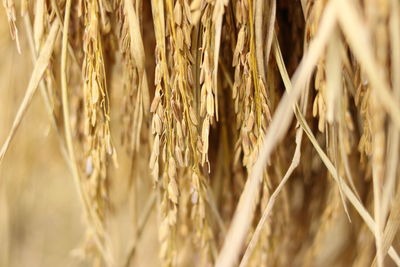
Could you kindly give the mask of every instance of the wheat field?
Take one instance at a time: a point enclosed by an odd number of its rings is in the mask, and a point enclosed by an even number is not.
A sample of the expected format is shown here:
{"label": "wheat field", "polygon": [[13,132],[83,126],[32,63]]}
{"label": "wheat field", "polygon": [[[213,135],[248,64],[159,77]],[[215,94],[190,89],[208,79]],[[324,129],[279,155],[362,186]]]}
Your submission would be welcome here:
{"label": "wheat field", "polygon": [[400,2],[395,0],[36,0],[4,0],[0,11],[0,244],[0,267],[38,266],[91,266],[102,267],[157,266],[215,266],[220,267],[277,266],[400,266],[398,229],[400,225]]}

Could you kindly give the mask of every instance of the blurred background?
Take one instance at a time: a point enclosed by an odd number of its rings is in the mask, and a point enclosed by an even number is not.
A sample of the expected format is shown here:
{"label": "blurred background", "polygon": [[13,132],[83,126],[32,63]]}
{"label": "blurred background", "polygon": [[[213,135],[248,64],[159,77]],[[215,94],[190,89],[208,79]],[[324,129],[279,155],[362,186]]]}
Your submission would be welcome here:
{"label": "blurred background", "polygon": [[[81,219],[81,210],[71,176],[61,154],[54,130],[50,126],[50,122],[39,93],[34,97],[0,168],[0,266],[80,266],[79,261],[71,257],[71,252],[79,245],[84,233],[84,225]],[[8,133],[27,86],[32,67],[30,56],[23,30],[19,27],[22,53],[18,54],[15,42],[11,40],[7,19],[2,5],[0,11],[0,100],[0,139],[2,144]]]}

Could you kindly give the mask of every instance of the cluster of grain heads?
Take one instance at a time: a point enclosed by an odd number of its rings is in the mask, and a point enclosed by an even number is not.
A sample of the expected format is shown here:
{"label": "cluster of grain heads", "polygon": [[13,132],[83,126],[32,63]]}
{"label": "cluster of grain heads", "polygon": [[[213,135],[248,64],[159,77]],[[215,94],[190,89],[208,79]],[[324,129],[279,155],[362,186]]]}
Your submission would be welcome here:
{"label": "cluster of grain heads", "polygon": [[[196,85],[192,68],[194,61],[192,53],[192,20],[190,8],[187,1],[159,1],[152,6],[156,32],[156,46],[155,95],[151,107],[153,113],[152,126],[154,140],[150,164],[156,183],[160,185],[163,196],[161,202],[161,223],[162,227],[160,233],[161,249],[160,253],[167,266],[176,262],[177,255],[175,238],[179,235],[177,222],[179,209],[184,214],[191,214],[185,210],[188,204],[192,207],[191,216],[194,220],[189,220],[201,237],[203,250],[209,250],[210,231],[205,212],[207,185],[202,166],[206,160],[210,122],[205,122],[200,130],[197,107],[199,106],[195,98],[195,91]],[[180,203],[184,199],[191,199],[191,203]],[[201,101],[201,106],[205,105]],[[186,197],[189,193],[190,197]]]}
{"label": "cluster of grain heads", "polygon": [[[99,5],[97,1],[91,1],[84,4],[84,19],[85,23],[84,46],[84,57],[82,69],[83,73],[83,90],[84,116],[84,146],[86,157],[86,174],[91,184],[89,193],[92,198],[97,200],[90,204],[101,214],[104,208],[102,202],[107,196],[106,180],[107,172],[107,162],[109,157],[113,154],[114,149],[111,141],[109,119],[109,101],[105,77],[104,62],[101,39],[100,36],[103,25],[100,21]],[[100,217],[104,217],[103,213]]]}
{"label": "cluster of grain heads", "polygon": [[235,105],[235,111],[237,115],[236,123],[240,133],[239,136],[238,146],[235,152],[238,158],[243,152],[243,163],[250,171],[258,156],[258,151],[261,144],[267,127],[267,123],[270,119],[270,112],[267,103],[267,94],[265,86],[258,73],[256,58],[253,13],[252,8],[248,8],[252,1],[238,1],[235,9],[236,26],[238,30],[237,40],[235,49],[233,53],[233,60],[232,64],[235,69],[234,74],[234,81],[232,95]]}
{"label": "cluster of grain heads", "polygon": [[[11,35],[18,49],[23,51],[25,42],[18,33],[18,13],[22,15],[34,66],[26,93],[0,154],[1,162],[38,86],[41,91],[51,123],[59,139],[60,148],[73,174],[87,225],[84,256],[103,266],[129,266],[130,262],[146,265],[145,257],[135,257],[145,227],[153,227],[158,237],[157,247],[162,266],[185,266],[194,261],[201,266],[313,266],[340,266],[374,264],[382,267],[389,257],[399,265],[396,236],[400,206],[398,187],[399,164],[400,88],[400,8],[397,0],[304,0],[300,1],[252,0],[52,0],[24,1],[3,0]],[[135,234],[126,238],[133,242],[126,256],[119,258],[118,247],[110,225],[119,221],[116,210],[134,214],[129,230]],[[130,195],[136,204],[121,204],[119,196]],[[153,210],[158,212],[154,223],[147,223]],[[149,205],[140,206],[143,196],[149,195]],[[125,183],[134,190],[123,190]]]}

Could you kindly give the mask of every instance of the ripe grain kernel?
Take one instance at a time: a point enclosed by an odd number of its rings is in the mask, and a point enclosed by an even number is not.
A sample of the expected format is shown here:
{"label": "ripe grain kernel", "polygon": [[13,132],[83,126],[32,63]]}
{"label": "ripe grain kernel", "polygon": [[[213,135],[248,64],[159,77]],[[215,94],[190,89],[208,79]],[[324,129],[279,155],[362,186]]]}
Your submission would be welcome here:
{"label": "ripe grain kernel", "polygon": [[182,22],[182,8],[179,2],[180,1],[177,1],[174,8],[174,17],[176,24],[180,26]]}
{"label": "ripe grain kernel", "polygon": [[178,203],[178,199],[179,193],[177,184],[175,179],[170,179],[168,186],[168,191],[169,199],[176,204]]}

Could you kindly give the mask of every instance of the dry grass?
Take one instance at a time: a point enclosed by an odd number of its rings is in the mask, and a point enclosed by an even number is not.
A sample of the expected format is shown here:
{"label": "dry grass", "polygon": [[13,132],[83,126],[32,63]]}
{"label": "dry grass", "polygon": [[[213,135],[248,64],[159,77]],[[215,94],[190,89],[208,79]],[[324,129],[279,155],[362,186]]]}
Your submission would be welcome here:
{"label": "dry grass", "polygon": [[[19,104],[6,105],[10,98],[2,97],[2,120],[0,164],[2,170],[0,184],[0,237],[6,241],[0,247],[0,266],[23,266],[13,249],[28,250],[12,226],[13,222],[28,227],[31,221],[16,216],[10,209],[22,209],[13,194],[16,185],[11,176],[11,168],[34,168],[19,161],[17,155],[32,149],[48,164],[69,167],[69,172],[59,170],[66,184],[75,183],[76,194],[61,197],[76,201],[70,220],[84,222],[85,236],[79,228],[58,233],[57,240],[66,240],[69,247],[59,246],[67,254],[72,248],[69,265],[122,266],[304,266],[400,266],[398,235],[400,207],[399,174],[400,130],[400,6],[397,0],[303,0],[299,1],[227,0],[109,0],[23,1],[4,0],[2,30],[9,28],[8,38],[0,43],[4,56],[12,50],[31,58],[31,70],[8,68],[13,75],[27,77],[12,87],[6,85],[14,80],[7,75],[7,65],[1,66],[3,92],[17,91],[24,95]],[[41,149],[28,141],[31,135],[41,132],[24,117],[37,122],[46,111],[49,140],[58,145]],[[69,262],[47,256],[49,251],[43,249],[33,253],[31,265],[45,266]],[[38,180],[43,195],[51,189]],[[36,218],[46,218],[46,212],[36,209]],[[54,175],[55,171],[42,169],[43,176]],[[38,101],[34,95],[38,88],[42,94]],[[38,254],[49,260],[41,265]],[[82,245],[77,244],[76,237],[80,232]],[[58,198],[55,194],[50,202],[56,204]],[[39,100],[45,105],[32,108]],[[41,230],[36,224],[30,231]],[[37,175],[24,174],[32,180]],[[60,221],[68,215],[59,213]],[[55,152],[63,157],[51,157]],[[62,191],[62,185],[53,188]]]}

